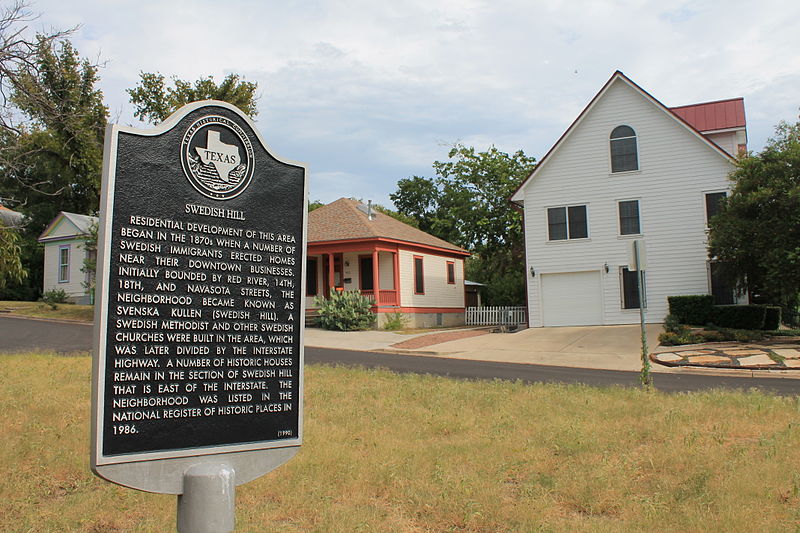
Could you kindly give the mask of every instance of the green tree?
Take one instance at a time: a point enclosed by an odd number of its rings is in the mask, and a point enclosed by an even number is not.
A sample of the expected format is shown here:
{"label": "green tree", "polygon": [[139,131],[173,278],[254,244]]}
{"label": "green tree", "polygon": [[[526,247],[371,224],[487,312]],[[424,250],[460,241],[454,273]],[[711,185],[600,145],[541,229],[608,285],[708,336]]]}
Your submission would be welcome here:
{"label": "green tree", "polygon": [[86,253],[81,269],[82,272],[87,274],[87,280],[81,283],[87,290],[90,297],[90,303],[94,304],[95,299],[96,279],[97,261],[98,239],[98,233],[99,227],[98,222],[92,221],[89,225],[89,232],[84,241],[83,247]]}
{"label": "green tree", "polygon": [[27,273],[22,264],[20,259],[21,255],[20,238],[17,229],[6,225],[0,219],[0,289],[4,289],[9,281],[13,281],[20,282],[27,277]]}
{"label": "green tree", "polygon": [[800,122],[793,124],[782,122],[777,126],[775,136],[768,141],[761,153],[739,158],[736,170],[730,175],[733,185],[731,193],[723,202],[720,213],[709,221],[709,256],[720,262],[722,273],[742,288],[760,294],[770,302],[795,311],[800,301]]}
{"label": "green tree", "polygon": [[7,131],[5,147],[8,158],[4,161],[7,179],[17,186],[17,195],[24,196],[30,211],[36,211],[32,204],[48,204],[50,209],[44,208],[44,216],[33,216],[35,228],[40,230],[42,223],[47,223],[58,211],[67,210],[83,213],[94,212],[98,208],[102,165],[104,133],[108,120],[108,109],[103,103],[103,94],[96,86],[99,79],[97,66],[82,58],[68,40],[56,43],[39,36],[36,48],[35,67],[18,75],[13,84],[11,102],[19,113],[27,119],[12,133]]}
{"label": "green tree", "polygon": [[149,73],[141,72],[139,84],[135,88],[127,90],[136,109],[134,113],[136,117],[153,124],[163,121],[182,106],[195,101],[214,99],[227,102],[236,106],[253,119],[257,114],[257,83],[244,81],[236,74],[228,74],[219,85],[210,76],[198,79],[193,83],[173,77],[173,86],[167,86],[164,76],[159,73]]}
{"label": "green tree", "polygon": [[521,150],[509,155],[492,146],[486,151],[477,153],[474,148],[457,144],[448,152],[449,161],[432,163],[437,175],[434,179],[416,176],[398,181],[398,190],[389,196],[399,212],[417,219],[421,229],[470,251],[473,255],[466,263],[467,278],[487,285],[487,303],[494,305],[518,305],[524,301],[525,282],[524,271],[524,245],[522,235],[522,215],[509,202],[509,198],[519,185],[535,168],[536,158],[526,156]]}
{"label": "green tree", "polygon": [[26,3],[17,1],[0,10],[0,97],[4,105],[4,112],[0,114],[0,195],[7,204],[27,216],[26,224],[19,232],[18,248],[22,263],[31,274],[21,284],[14,278],[3,291],[3,297],[34,298],[41,289],[42,266],[42,251],[36,239],[47,224],[60,211],[95,212],[98,206],[104,132],[108,116],[101,93],[95,86],[98,80],[98,66],[81,57],[66,37],[71,30],[39,34],[32,41],[25,38],[27,23],[36,18],[27,9]]}

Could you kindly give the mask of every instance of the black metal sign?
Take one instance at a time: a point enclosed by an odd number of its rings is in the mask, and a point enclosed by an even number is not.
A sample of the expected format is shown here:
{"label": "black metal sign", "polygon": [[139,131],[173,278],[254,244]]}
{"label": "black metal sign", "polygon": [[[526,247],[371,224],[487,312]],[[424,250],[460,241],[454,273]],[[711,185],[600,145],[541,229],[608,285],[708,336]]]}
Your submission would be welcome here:
{"label": "black metal sign", "polygon": [[302,325],[305,296],[301,285],[305,260],[306,177],[302,164],[282,161],[271,155],[250,121],[232,105],[215,102],[184,107],[156,130],[143,131],[113,126],[107,136],[103,210],[101,214],[96,348],[93,465],[300,445],[302,429]]}

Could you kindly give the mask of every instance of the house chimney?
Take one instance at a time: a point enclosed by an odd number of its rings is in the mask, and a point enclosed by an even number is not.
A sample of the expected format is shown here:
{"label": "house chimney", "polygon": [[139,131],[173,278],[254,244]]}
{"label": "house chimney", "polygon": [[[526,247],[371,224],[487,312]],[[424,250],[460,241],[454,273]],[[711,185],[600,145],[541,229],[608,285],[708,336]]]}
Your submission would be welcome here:
{"label": "house chimney", "polygon": [[372,201],[370,200],[368,200],[368,213],[367,211],[368,220],[373,220],[375,217],[373,213],[372,206]]}

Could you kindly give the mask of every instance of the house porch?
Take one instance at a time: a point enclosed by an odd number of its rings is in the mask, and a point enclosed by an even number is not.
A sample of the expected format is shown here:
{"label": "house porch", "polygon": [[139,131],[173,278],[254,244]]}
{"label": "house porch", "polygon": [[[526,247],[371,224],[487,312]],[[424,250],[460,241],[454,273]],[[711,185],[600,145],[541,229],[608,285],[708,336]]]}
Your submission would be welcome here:
{"label": "house porch", "polygon": [[314,299],[317,296],[328,298],[332,291],[357,291],[375,301],[373,311],[378,313],[392,311],[400,305],[399,286],[399,250],[383,243],[366,243],[362,242],[349,244],[330,244],[308,245],[306,282],[307,308],[315,308]]}

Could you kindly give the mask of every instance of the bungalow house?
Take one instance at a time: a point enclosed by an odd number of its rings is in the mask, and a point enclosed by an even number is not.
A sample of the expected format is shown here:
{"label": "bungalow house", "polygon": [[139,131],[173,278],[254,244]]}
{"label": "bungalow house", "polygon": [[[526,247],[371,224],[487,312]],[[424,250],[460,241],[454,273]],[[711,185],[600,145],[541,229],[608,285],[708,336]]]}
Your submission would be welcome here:
{"label": "bungalow house", "polygon": [[85,239],[90,235],[91,225],[97,223],[97,217],[64,212],[60,212],[42,233],[37,240],[44,245],[44,265],[43,292],[60,289],[65,291],[70,301],[81,304],[93,303],[91,291],[87,287],[91,274],[82,271],[85,259],[96,252],[85,250]]}
{"label": "bungalow house", "polygon": [[465,250],[392,218],[352,199],[343,198],[312,211],[308,216],[308,243],[307,258],[306,309],[315,309],[315,296],[327,297],[333,291],[359,291],[375,300],[374,312],[378,315],[378,325],[385,321],[387,313],[402,312],[410,327],[450,326],[463,324],[465,308],[464,259],[470,254]]}
{"label": "bungalow house", "polygon": [[[527,293],[530,327],[638,323],[640,304],[645,306],[648,322],[662,322],[668,311],[667,296],[711,293],[719,304],[729,304],[747,296],[739,296],[718,277],[715,263],[709,260],[707,250],[707,220],[715,214],[720,199],[726,195],[736,155],[746,148],[746,123],[742,98],[669,108],[617,70],[564,133],[510,199],[524,209]],[[643,303],[638,300],[638,274],[630,269],[631,241],[638,239],[646,251]]]}

